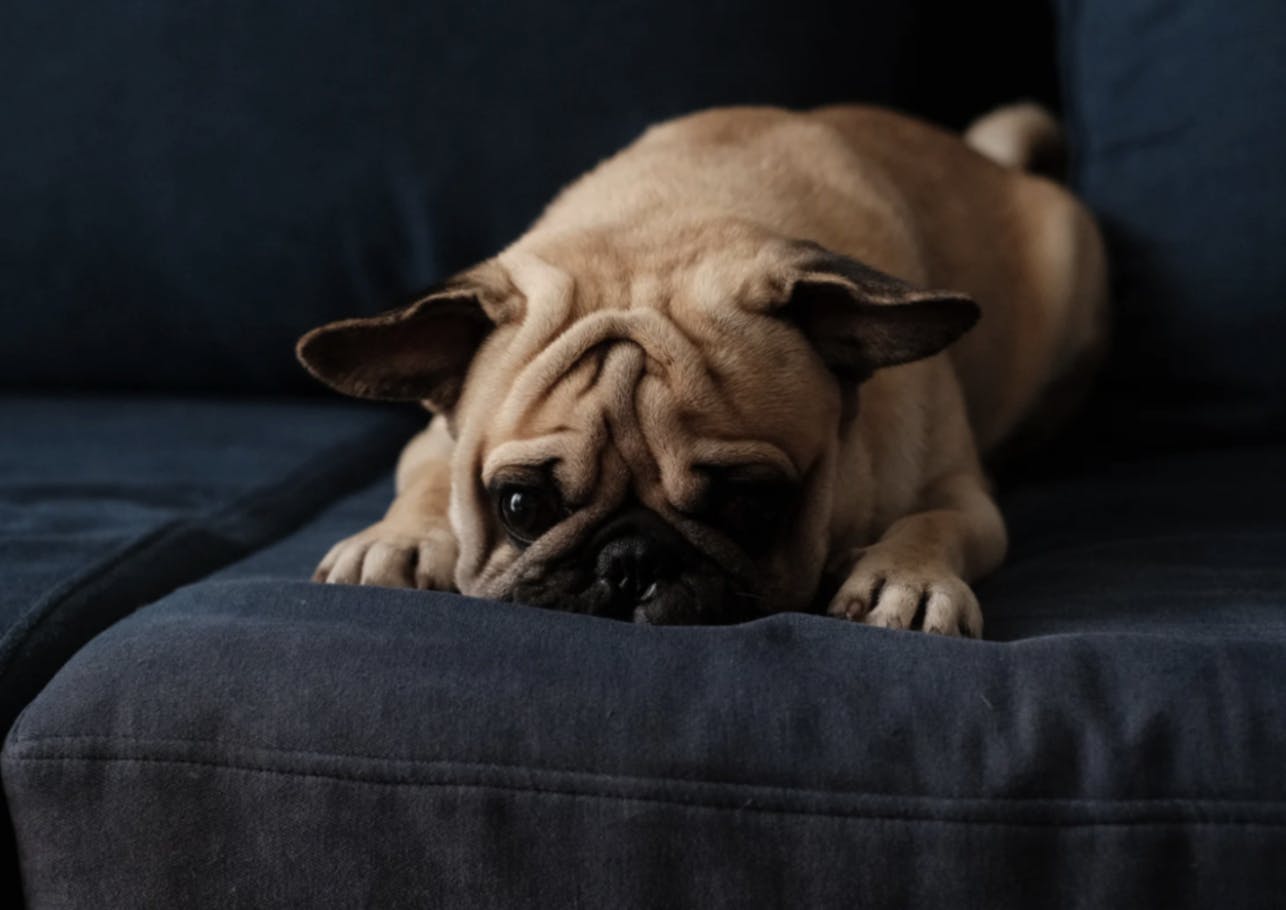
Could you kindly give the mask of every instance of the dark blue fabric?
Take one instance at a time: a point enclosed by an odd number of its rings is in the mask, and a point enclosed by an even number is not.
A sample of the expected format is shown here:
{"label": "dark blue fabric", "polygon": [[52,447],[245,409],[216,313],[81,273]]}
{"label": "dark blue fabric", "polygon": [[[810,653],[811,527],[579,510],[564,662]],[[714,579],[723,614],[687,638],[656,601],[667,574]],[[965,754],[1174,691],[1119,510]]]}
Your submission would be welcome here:
{"label": "dark blue fabric", "polygon": [[0,438],[0,704],[0,727],[6,728],[23,705],[73,650],[127,611],[227,563],[290,530],[331,498],[385,468],[413,424],[404,413],[340,404],[244,403],[158,398],[9,398],[0,399],[0,424],[12,429]]}
{"label": "dark blue fabric", "polygon": [[210,584],[186,590],[114,627],[77,655],[25,714],[6,745],[4,772],[31,906],[611,906],[899,906],[1270,907],[1285,884],[1286,790],[1280,770],[1286,753],[1285,646],[1279,637],[1210,640],[1179,635],[1053,636],[1002,645],[884,632],[816,617],[784,616],[732,628],[649,628],[432,594],[261,582]]}
{"label": "dark blue fabric", "polygon": [[1060,0],[1065,105],[1076,159],[1075,184],[1101,216],[1113,247],[1119,339],[1104,405],[1116,405],[1118,429],[1140,436],[1194,439],[1286,437],[1286,360],[1279,351],[1286,328],[1286,121],[1281,103],[1286,94],[1286,6],[1276,0],[1193,0],[1178,4],[1165,0]]}
{"label": "dark blue fabric", "polygon": [[274,543],[260,549],[212,574],[211,579],[232,581],[257,580],[293,581],[310,577],[314,567],[333,544],[373,523],[383,516],[394,496],[394,482],[391,474],[385,474],[367,486],[332,503],[304,527]]}
{"label": "dark blue fabric", "polygon": [[[558,3],[452,0],[418,3],[319,0],[305,4],[139,0],[124,7],[73,0],[18,0],[0,12],[0,295],[7,319],[0,337],[0,386],[287,391],[311,387],[290,354],[295,337],[320,321],[399,304],[405,295],[499,250],[523,229],[560,185],[630,140],[651,121],[713,104],[769,102],[802,105],[843,100],[894,102],[954,123],[996,102],[1049,89],[1053,70],[1043,12],[1020,0],[1004,0],[960,12],[920,3],[746,0],[579,0]],[[997,20],[1031,28],[1017,53],[993,31]]]}
{"label": "dark blue fabric", "polygon": [[1011,565],[980,589],[992,641],[974,642],[868,629],[815,616],[781,616],[734,628],[651,628],[428,593],[314,585],[299,580],[329,543],[380,514],[389,491],[385,480],[351,496],[281,542],[120,622],[83,649],[29,708],[7,742],[4,769],[32,906],[222,905],[659,906],[1273,906],[1286,886],[1286,699],[1286,565],[1286,486],[1276,471],[1286,454],[1280,447],[1171,455],[1013,482],[1003,496],[1017,540]]}
{"label": "dark blue fabric", "polygon": [[[338,404],[259,403],[163,398],[98,398],[7,397],[0,404],[0,568],[0,729],[7,729],[19,711],[80,646],[128,612],[235,559],[292,529],[327,501],[386,467],[413,424],[402,414]],[[16,876],[5,836],[0,835],[0,897],[15,904]]]}
{"label": "dark blue fabric", "polygon": [[[367,464],[372,474],[393,445],[386,438],[414,425],[412,408],[405,423],[383,409],[335,403],[241,402],[145,396],[72,398],[0,396],[0,402],[0,510],[0,629],[12,627],[30,606],[62,584],[102,570],[104,565],[183,518],[208,515],[221,508],[249,509],[265,489],[293,478],[296,472],[343,451]],[[376,451],[357,454],[363,443]]]}
{"label": "dark blue fabric", "polygon": [[1062,633],[1139,634],[1286,638],[1286,446],[1264,445],[1124,457],[1118,454],[1105,461],[1036,474],[1003,487],[1001,501],[1010,527],[1011,551],[1003,569],[979,587],[989,637],[1007,640]]}

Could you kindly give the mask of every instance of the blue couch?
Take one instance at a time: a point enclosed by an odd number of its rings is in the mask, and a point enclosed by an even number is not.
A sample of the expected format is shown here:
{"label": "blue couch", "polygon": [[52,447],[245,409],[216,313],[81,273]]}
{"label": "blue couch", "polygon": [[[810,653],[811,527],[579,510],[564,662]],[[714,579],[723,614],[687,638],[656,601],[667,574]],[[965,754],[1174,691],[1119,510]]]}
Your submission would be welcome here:
{"label": "blue couch", "polygon": [[[965,4],[740,0],[526,4],[455,0],[409,6],[329,0],[309,4],[31,1],[0,14],[0,301],[0,720],[7,819],[0,851],[0,900],[38,907],[1276,907],[1286,894],[1286,469],[1286,119],[1286,18],[1278,4],[1091,0]],[[501,247],[563,182],[658,118],[715,103],[876,100],[956,126],[992,105],[1031,94],[1061,107],[1070,131],[1073,182],[1101,216],[1112,248],[1119,316],[1115,350],[1090,407],[1064,435],[999,478],[1014,545],[1008,566],[981,586],[988,640],[962,641],[788,614],[729,628],[651,628],[440,594],[311,584],[306,578],[329,544],[376,518],[390,497],[393,458],[423,415],[337,401],[312,390],[290,356],[295,336],[327,318],[380,309]]]}

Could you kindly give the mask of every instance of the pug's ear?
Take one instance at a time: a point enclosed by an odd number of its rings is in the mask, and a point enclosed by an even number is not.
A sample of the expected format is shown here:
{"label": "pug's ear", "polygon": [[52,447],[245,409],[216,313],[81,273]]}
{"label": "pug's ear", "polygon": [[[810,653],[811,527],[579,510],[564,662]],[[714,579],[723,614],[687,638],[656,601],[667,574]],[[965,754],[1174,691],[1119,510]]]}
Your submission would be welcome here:
{"label": "pug's ear", "polygon": [[438,413],[450,411],[458,400],[467,370],[479,346],[492,329],[511,315],[516,293],[503,269],[492,260],[455,277],[406,306],[370,317],[341,320],[316,328],[304,335],[295,346],[298,359],[312,375],[339,392],[356,397],[381,400],[419,400]]}
{"label": "pug's ear", "polygon": [[834,373],[842,379],[864,381],[877,369],[916,361],[937,354],[968,331],[981,316],[977,304],[961,292],[919,290],[901,280],[810,243],[800,244],[790,272],[783,314],[798,325]]}

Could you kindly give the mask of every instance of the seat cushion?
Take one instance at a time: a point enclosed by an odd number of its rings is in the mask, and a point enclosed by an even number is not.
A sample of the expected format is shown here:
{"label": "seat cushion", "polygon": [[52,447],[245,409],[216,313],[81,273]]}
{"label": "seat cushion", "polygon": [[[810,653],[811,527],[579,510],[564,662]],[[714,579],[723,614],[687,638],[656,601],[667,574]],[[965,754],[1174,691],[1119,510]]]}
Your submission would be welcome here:
{"label": "seat cushion", "polygon": [[989,637],[1006,641],[1055,634],[1145,634],[1196,639],[1232,637],[1286,639],[1286,473],[1286,445],[1263,445],[1123,457],[1084,456],[1093,463],[1043,472],[1006,484],[1000,497],[1010,529],[1011,549],[1005,568],[979,586]]}
{"label": "seat cushion", "polygon": [[[0,396],[0,562],[0,730],[7,730],[20,710],[80,646],[128,612],[226,564],[291,530],[323,505],[384,469],[415,423],[406,413],[335,404],[147,398]],[[16,905],[18,884],[8,826],[0,826],[0,900]]]}
{"label": "seat cushion", "polygon": [[1074,183],[1102,218],[1113,250],[1117,285],[1118,340],[1107,402],[1117,404],[1117,428],[1142,438],[1222,439],[1286,439],[1286,361],[1277,351],[1286,331],[1286,183],[1286,119],[1278,114],[1286,91],[1286,5],[1262,0],[1232,4],[1203,0],[1175,4],[1169,0],[1060,0],[1060,37],[1066,113],[1075,155]]}
{"label": "seat cushion", "polygon": [[81,650],[28,709],[6,743],[3,768],[32,906],[170,905],[224,907],[232,895],[253,895],[257,906],[808,906],[1271,906],[1286,885],[1286,700],[1286,568],[1267,559],[1286,535],[1279,449],[1178,455],[1018,482],[1006,495],[1016,539],[1013,563],[981,589],[993,640],[979,642],[873,629],[795,613],[728,628],[652,628],[435,593],[316,585],[301,580],[326,544],[379,514],[387,486],[364,490],[276,546],[128,617]]}
{"label": "seat cushion", "polygon": [[[311,387],[289,352],[300,333],[328,319],[386,308],[511,243],[561,185],[632,139],[653,120],[720,103],[816,104],[844,100],[883,101],[955,122],[1001,100],[1051,89],[1052,28],[1043,10],[1021,0],[999,0],[965,11],[925,2],[807,0],[787,7],[773,0],[520,3],[474,0],[389,5],[350,0],[316,0],[307,4],[131,2],[127,10],[70,0],[10,5],[0,32],[0,103],[6,131],[0,154],[0,299],[15,302],[0,336],[0,386],[283,392]],[[1017,48],[994,29],[996,20],[1026,32]]]}
{"label": "seat cushion", "polygon": [[0,479],[0,726],[5,729],[22,706],[76,648],[130,610],[226,564],[292,529],[329,501],[385,469],[414,423],[403,412],[327,403],[231,402],[169,398],[87,398],[9,397],[0,400]]}

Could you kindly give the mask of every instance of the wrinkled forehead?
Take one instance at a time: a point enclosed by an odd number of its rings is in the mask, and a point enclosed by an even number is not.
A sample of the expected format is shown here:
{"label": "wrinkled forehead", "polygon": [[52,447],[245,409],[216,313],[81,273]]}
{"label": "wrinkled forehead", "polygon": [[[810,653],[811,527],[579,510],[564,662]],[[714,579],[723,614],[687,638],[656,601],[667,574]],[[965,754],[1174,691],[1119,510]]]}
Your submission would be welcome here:
{"label": "wrinkled forehead", "polygon": [[[622,496],[629,485],[644,501],[662,499],[681,510],[696,503],[708,467],[742,465],[761,467],[788,479],[800,479],[822,451],[833,419],[832,402],[819,389],[804,342],[783,325],[773,325],[768,317],[744,315],[732,323],[701,317],[682,322],[652,309],[598,311],[578,319],[517,372],[502,405],[492,415],[482,467],[482,482],[489,485],[499,472],[523,466],[548,466],[573,504],[612,492]],[[607,480],[622,488],[609,492]]]}

